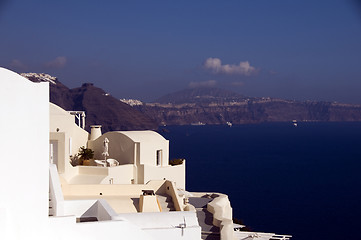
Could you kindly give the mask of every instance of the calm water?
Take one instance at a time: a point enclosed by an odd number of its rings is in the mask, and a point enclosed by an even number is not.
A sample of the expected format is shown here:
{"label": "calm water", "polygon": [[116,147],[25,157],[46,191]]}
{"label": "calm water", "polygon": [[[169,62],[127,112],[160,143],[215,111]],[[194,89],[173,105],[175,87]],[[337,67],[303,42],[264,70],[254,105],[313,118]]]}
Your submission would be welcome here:
{"label": "calm water", "polygon": [[318,239],[361,239],[359,231],[361,221],[361,123],[299,123],[299,127],[293,127],[291,123],[269,123],[260,125],[218,126],[174,126],[166,127],[169,132],[160,133],[170,140],[170,158],[186,158],[186,181],[187,191],[216,191],[228,194],[232,204],[234,217],[242,219],[246,225],[257,231],[274,232],[282,234],[292,234],[294,240]]}

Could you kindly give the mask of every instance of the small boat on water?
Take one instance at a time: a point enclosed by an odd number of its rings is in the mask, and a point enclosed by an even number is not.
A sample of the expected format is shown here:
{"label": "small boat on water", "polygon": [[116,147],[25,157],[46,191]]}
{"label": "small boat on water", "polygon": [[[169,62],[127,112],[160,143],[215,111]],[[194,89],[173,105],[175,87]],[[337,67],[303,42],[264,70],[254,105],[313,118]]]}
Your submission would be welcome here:
{"label": "small boat on water", "polygon": [[292,122],[294,127],[297,127],[298,125],[298,124],[297,120],[293,120]]}
{"label": "small boat on water", "polygon": [[232,127],[233,124],[230,122],[226,122],[226,124],[230,127]]}
{"label": "small boat on water", "polygon": [[205,123],[198,121],[200,122],[191,123],[192,126],[200,126],[207,125]]}

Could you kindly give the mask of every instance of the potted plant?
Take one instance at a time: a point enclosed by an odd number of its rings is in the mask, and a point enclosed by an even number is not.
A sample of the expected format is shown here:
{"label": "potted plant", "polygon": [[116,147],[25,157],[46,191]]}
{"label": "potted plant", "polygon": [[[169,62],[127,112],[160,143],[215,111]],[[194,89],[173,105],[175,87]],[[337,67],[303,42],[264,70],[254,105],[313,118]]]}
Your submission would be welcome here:
{"label": "potted plant", "polygon": [[174,166],[183,164],[183,163],[185,159],[180,158],[178,159],[173,159],[169,160],[169,165]]}
{"label": "potted plant", "polygon": [[93,159],[94,155],[94,151],[89,148],[85,148],[83,145],[79,150],[79,159],[81,163],[82,161],[82,165],[89,166],[90,164],[90,159]]}

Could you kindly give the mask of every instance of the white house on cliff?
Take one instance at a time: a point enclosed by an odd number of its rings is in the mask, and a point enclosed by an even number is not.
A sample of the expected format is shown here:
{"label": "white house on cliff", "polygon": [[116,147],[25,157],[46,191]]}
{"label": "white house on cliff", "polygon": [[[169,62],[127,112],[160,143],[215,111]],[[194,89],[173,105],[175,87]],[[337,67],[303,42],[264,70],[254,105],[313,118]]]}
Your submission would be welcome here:
{"label": "white house on cliff", "polygon": [[[68,112],[49,102],[49,82],[34,83],[19,75],[4,68],[0,68],[1,126],[0,188],[2,193],[0,199],[0,239],[77,239],[85,239],[224,239],[289,239],[290,236],[265,233],[243,232],[241,226],[233,224],[231,206],[227,196],[219,193],[188,193],[185,188],[185,162],[174,166],[169,165],[169,142],[156,132],[150,131],[120,131],[101,134],[100,126],[94,126],[90,134],[82,128],[83,123],[76,124],[74,119],[85,121],[83,112]],[[87,166],[74,164],[79,150],[83,146],[94,150],[94,160]]]}

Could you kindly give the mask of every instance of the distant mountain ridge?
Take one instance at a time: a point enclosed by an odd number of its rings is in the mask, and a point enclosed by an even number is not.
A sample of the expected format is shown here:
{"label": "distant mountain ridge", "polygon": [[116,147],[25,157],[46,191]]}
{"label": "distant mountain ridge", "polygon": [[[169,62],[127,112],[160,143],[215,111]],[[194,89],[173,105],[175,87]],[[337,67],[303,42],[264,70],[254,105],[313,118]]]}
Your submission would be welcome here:
{"label": "distant mountain ridge", "polygon": [[134,99],[120,101],[99,88],[90,83],[85,83],[80,88],[69,89],[56,78],[46,74],[26,74],[27,78],[34,82],[45,81],[50,82],[50,101],[67,110],[80,110],[86,112],[86,127],[89,131],[89,125],[100,124],[104,127],[102,132],[118,130],[134,130],[155,129],[159,126],[166,125],[189,125],[194,123],[215,124],[225,124],[229,122],[236,124],[251,124],[265,122],[291,122],[292,120],[303,121],[361,121],[361,105],[355,105],[326,102],[285,100],[266,97],[258,98],[245,96],[231,91],[215,88],[190,88],[166,95],[151,103],[143,103]]}
{"label": "distant mountain ridge", "polygon": [[50,84],[50,101],[68,111],[86,111],[86,129],[89,130],[91,125],[98,124],[102,125],[102,132],[121,130],[138,130],[157,129],[158,125],[155,121],[139,111],[113,97],[101,89],[96,87],[90,83],[86,83],[78,88],[70,89],[64,85],[55,77],[48,76],[44,77],[45,74],[39,74],[34,73],[30,74],[20,74],[23,76],[34,82],[41,82],[48,81]]}
{"label": "distant mountain ridge", "polygon": [[246,97],[237,93],[230,91],[218,88],[210,87],[206,87],[202,88],[192,88],[186,89],[172,93],[166,95],[154,101],[156,103],[160,103],[165,104],[170,103],[174,104],[195,103],[212,103],[210,102],[217,103],[226,102],[237,101],[241,99],[245,99]]}
{"label": "distant mountain ridge", "polygon": [[303,121],[361,121],[361,106],[357,105],[311,101],[299,101],[279,99],[266,97],[258,98],[245,96],[225,90],[213,88],[200,88],[196,89],[187,89],[166,95],[155,102],[145,104],[135,107],[158,122],[159,125],[186,125],[194,123],[215,124],[225,124],[228,122],[235,124],[249,124],[265,122],[285,122],[294,120]]}

